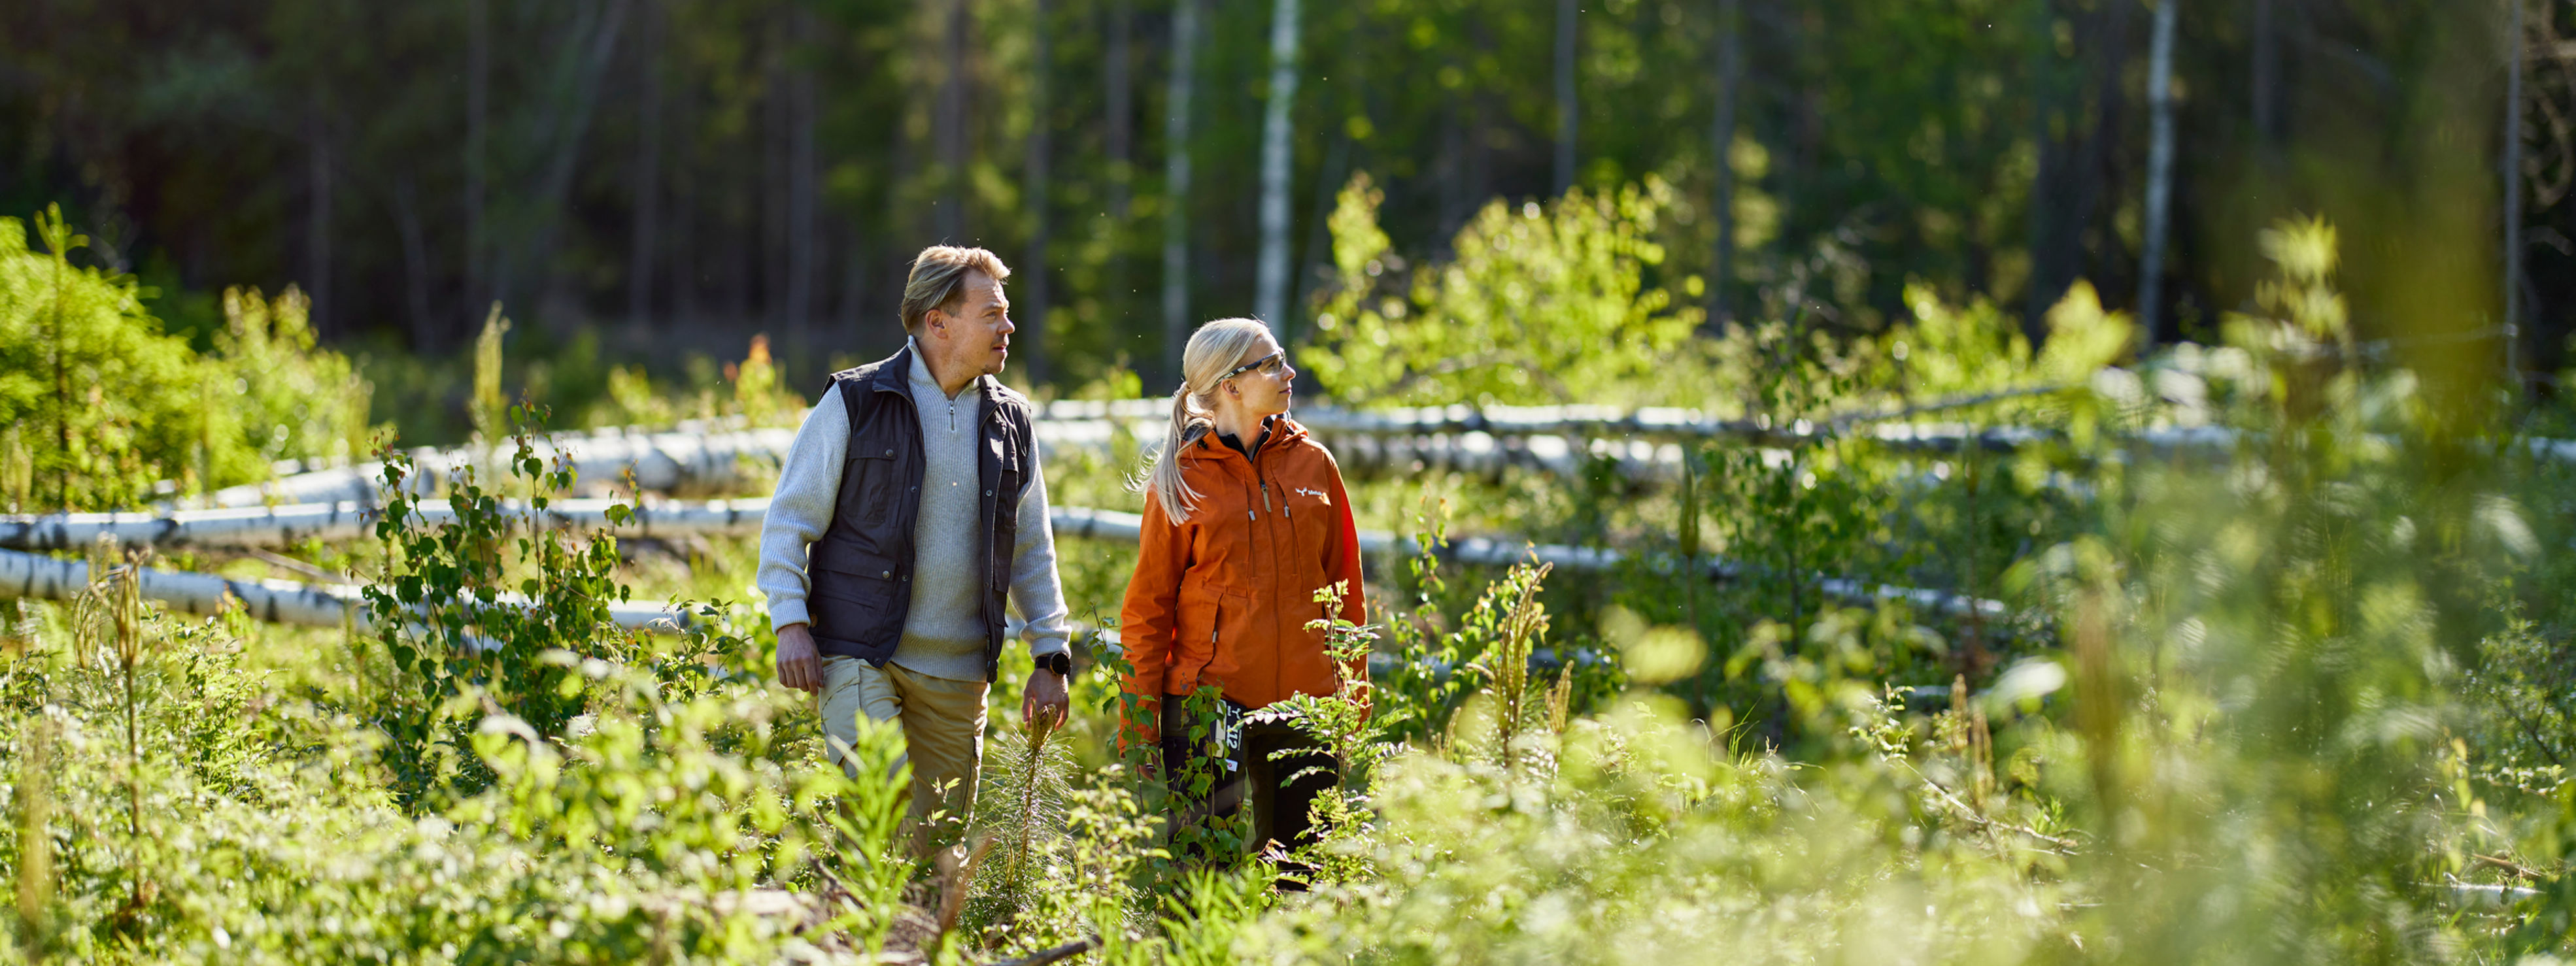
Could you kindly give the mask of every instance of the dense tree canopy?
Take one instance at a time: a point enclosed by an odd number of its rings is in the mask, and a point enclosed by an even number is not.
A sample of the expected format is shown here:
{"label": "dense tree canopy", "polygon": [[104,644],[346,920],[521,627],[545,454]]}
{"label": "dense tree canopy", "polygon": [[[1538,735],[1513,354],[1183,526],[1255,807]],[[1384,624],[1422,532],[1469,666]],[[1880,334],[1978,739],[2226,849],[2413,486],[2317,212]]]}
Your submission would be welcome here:
{"label": "dense tree canopy", "polygon": [[[536,331],[600,330],[614,354],[739,344],[754,331],[779,339],[794,383],[892,338],[891,296],[909,252],[940,238],[989,244],[1019,265],[1030,370],[1043,381],[1080,383],[1122,359],[1157,370],[1167,263],[1190,319],[1251,312],[1256,294],[1265,110],[1276,4],[1198,0],[1190,74],[1174,78],[1172,0],[440,0],[384,6],[341,0],[246,0],[192,4],[27,0],[0,12],[0,211],[64,201],[107,261],[169,291],[300,284],[325,339],[378,335],[441,356],[464,345],[496,298]],[[1909,284],[2007,306],[2037,338],[2045,310],[2079,278],[2119,307],[2136,303],[2151,121],[2145,92],[2153,5],[2129,0],[1606,1],[1569,6],[1486,0],[1371,0],[1302,6],[1288,157],[1289,333],[1308,332],[1318,291],[1335,283],[1325,226],[1340,188],[1364,171],[1384,193],[1381,219],[1401,251],[1439,251],[1494,198],[1511,205],[1560,193],[1559,178],[1604,193],[1659,177],[1674,190],[1655,280],[1726,319],[1804,305],[1826,325],[1871,332],[1905,311]],[[2502,310],[2497,164],[2507,86],[2500,3],[2183,0],[2173,58],[2177,151],[2161,337],[2212,336],[2220,313],[2252,304],[2258,228],[2293,213],[2327,215],[2351,234],[2356,324],[2380,337],[2402,316],[2489,328]],[[2570,9],[2532,4],[2524,51],[2525,369],[2555,367],[2569,304],[2571,50]],[[1172,196],[1169,135],[1184,128],[1189,190]],[[1179,262],[1162,255],[1173,225],[1187,228]],[[170,308],[174,330],[213,325]],[[2441,231],[2398,227],[2431,212]]]}

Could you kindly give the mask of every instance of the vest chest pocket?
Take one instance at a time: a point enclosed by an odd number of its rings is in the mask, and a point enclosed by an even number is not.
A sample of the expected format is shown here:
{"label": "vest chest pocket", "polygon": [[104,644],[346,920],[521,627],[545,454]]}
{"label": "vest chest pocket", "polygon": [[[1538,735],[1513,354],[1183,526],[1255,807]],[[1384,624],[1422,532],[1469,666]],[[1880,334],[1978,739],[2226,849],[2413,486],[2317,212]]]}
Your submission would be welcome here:
{"label": "vest chest pocket", "polygon": [[883,522],[892,506],[896,490],[903,484],[896,476],[898,462],[895,449],[883,444],[861,440],[853,442],[844,469],[844,483],[840,498],[844,504],[841,512],[857,520],[870,523]]}
{"label": "vest chest pocket", "polygon": [[998,489],[993,495],[1007,503],[1017,499],[1025,482],[1025,470],[1016,447],[1007,435],[988,435],[985,440],[985,446],[996,470],[995,478]]}

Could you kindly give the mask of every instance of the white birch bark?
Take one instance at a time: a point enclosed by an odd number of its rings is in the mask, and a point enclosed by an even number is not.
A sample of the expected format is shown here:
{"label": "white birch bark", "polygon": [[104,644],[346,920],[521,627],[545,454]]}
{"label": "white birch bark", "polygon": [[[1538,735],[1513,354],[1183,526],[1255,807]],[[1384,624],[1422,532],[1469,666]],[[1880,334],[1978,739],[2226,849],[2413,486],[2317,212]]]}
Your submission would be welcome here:
{"label": "white birch bark", "polygon": [[1558,0],[1557,19],[1554,54],[1554,88],[1557,116],[1557,125],[1554,161],[1555,193],[1561,197],[1572,187],[1575,177],[1576,154],[1575,150],[1579,113],[1577,94],[1577,63],[1579,12],[1579,0]]}
{"label": "white birch bark", "polygon": [[[241,601],[248,615],[263,622],[323,627],[350,626],[363,634],[377,626],[359,588],[268,580],[239,580],[203,573],[142,569],[142,596],[182,613],[204,616],[221,614],[227,596]],[[1443,559],[1471,565],[1500,566],[1532,561],[1552,563],[1562,571],[1603,571],[1621,566],[1627,555],[1614,549],[1532,544],[1514,537],[1456,539],[1437,549]],[[0,598],[74,600],[90,583],[89,563],[0,549]],[[1826,594],[1855,603],[1903,600],[1930,611],[1956,616],[1974,612],[1994,617],[2006,612],[2002,602],[1969,598],[1936,590],[1870,584],[1843,578],[1815,578]],[[1055,507],[1050,524],[1061,535],[1130,543],[1138,539],[1142,517],[1125,512]],[[609,604],[610,617],[623,628],[651,631],[677,631],[694,619],[684,610],[641,602]],[[1410,536],[1365,529],[1358,534],[1364,554],[1418,555],[1421,546]],[[1750,572],[1732,561],[1714,558],[1705,564],[1711,580],[1737,580]],[[502,594],[497,599],[503,605],[526,606],[524,595]],[[1004,636],[1018,636],[1022,622],[1012,617]]]}
{"label": "white birch bark", "polygon": [[[311,540],[333,542],[368,538],[382,515],[370,504],[344,501],[264,508],[181,511],[159,515],[136,513],[63,513],[40,515],[0,515],[0,548],[31,550],[70,550],[85,547],[106,536],[124,544],[163,547],[279,547]],[[770,501],[767,497],[699,502],[651,502],[629,506],[630,520],[617,525],[609,522],[608,508],[629,501],[610,499],[552,499],[545,510],[533,511],[515,500],[504,504],[506,513],[530,517],[547,528],[601,530],[623,538],[656,538],[757,532]],[[424,500],[413,507],[423,524],[439,527],[455,517],[447,500]]]}
{"label": "white birch bark", "polygon": [[965,237],[964,205],[968,143],[966,127],[968,30],[970,21],[969,0],[947,0],[940,12],[943,72],[935,106],[933,146],[941,170],[936,177],[941,190],[934,221],[940,244],[971,244]]}
{"label": "white birch bark", "polygon": [[[741,479],[744,461],[775,468],[794,438],[791,428],[651,432],[611,430],[586,436],[564,437],[536,446],[535,456],[550,463],[560,453],[584,481],[619,481],[631,470],[638,486],[651,492],[723,492]],[[219,508],[245,508],[277,504],[375,500],[384,464],[372,461],[342,468],[288,476],[268,482],[221,489],[205,497],[206,505]],[[480,452],[470,447],[442,451],[424,448],[413,452],[414,472],[405,482],[408,493],[436,494],[476,461]],[[497,470],[486,466],[477,475],[487,486],[497,479]]]}
{"label": "white birch bark", "polygon": [[1188,204],[1191,192],[1191,100],[1193,95],[1200,0],[1177,0],[1174,18],[1165,130],[1166,175],[1164,209],[1162,304],[1167,381],[1177,384],[1182,378],[1182,355],[1189,326]]}
{"label": "white birch bark", "polygon": [[[227,596],[241,601],[250,617],[264,622],[323,627],[350,626],[363,634],[376,626],[358,587],[225,578],[217,575],[143,568],[140,572],[142,598],[162,603],[175,612],[204,616],[221,614]],[[0,549],[0,596],[28,599],[73,600],[89,586],[90,566],[85,560],[69,560]],[[688,614],[650,603],[613,603],[609,608],[612,619],[622,627],[649,630],[678,629],[691,619]],[[505,593],[498,598],[503,604],[525,605],[524,596]]]}
{"label": "white birch bark", "polygon": [[1729,321],[1728,284],[1733,277],[1736,227],[1734,219],[1735,178],[1732,147],[1738,133],[1737,106],[1741,74],[1741,0],[1721,0],[1718,9],[1718,77],[1712,140],[1713,188],[1711,205],[1715,231],[1707,290],[1706,330],[1716,333]]}
{"label": "white birch bark", "polygon": [[[784,305],[786,328],[795,344],[810,345],[824,254],[820,226],[819,186],[820,166],[817,143],[819,103],[818,79],[812,64],[800,63],[789,69],[786,94],[787,132],[786,251]],[[813,37],[817,29],[810,7],[799,7],[791,17],[803,41]]]}
{"label": "white birch bark", "polygon": [[1034,0],[1030,21],[1031,35],[1030,131],[1025,146],[1023,203],[1029,222],[1029,237],[1018,289],[1022,292],[1016,342],[1031,383],[1050,383],[1052,375],[1048,347],[1051,282],[1049,262],[1052,223],[1050,209],[1053,58],[1053,12],[1050,0]]}
{"label": "white birch bark", "polygon": [[1300,0],[1275,0],[1270,38],[1271,72],[1265,112],[1259,211],[1260,246],[1257,267],[1254,317],[1269,326],[1274,337],[1284,338],[1285,308],[1290,259],[1288,248],[1291,169],[1293,165],[1291,123],[1298,82]]}
{"label": "white birch bark", "polygon": [[662,53],[667,25],[660,0],[644,0],[644,37],[638,55],[639,82],[643,90],[638,105],[638,150],[632,184],[632,217],[627,284],[627,308],[630,326],[642,331],[652,330],[651,301],[654,268],[659,247],[658,237],[661,193]]}
{"label": "white birch bark", "polygon": [[487,0],[468,0],[468,28],[466,93],[467,129],[465,148],[464,233],[463,273],[465,291],[463,313],[468,324],[478,319],[486,285],[485,238],[491,36]]}
{"label": "white birch bark", "polygon": [[2518,402],[2522,397],[2523,379],[2519,354],[2519,326],[2523,309],[2523,173],[2522,169],[2524,60],[2527,43],[2524,32],[2525,0],[2505,0],[2510,8],[2506,50],[2509,60],[2507,100],[2503,127],[2502,178],[2504,185],[2504,238],[2503,319],[2504,365],[2510,396]]}
{"label": "white birch bark", "polygon": [[2140,354],[2153,347],[2162,309],[2164,258],[2167,241],[2175,132],[2171,75],[2179,0],[2160,0],[2155,13],[2148,85],[2152,123],[2141,272],[2139,279],[2139,310]]}

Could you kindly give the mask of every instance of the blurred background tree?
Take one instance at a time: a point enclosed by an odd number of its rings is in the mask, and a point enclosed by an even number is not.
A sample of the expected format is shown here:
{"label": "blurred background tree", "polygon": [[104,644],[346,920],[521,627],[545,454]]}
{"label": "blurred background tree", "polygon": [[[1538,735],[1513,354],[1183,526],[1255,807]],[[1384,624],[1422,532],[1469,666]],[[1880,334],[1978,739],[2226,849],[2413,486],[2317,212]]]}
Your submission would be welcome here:
{"label": "blurred background tree", "polygon": [[[733,357],[754,332],[772,336],[787,387],[810,387],[832,364],[879,355],[898,338],[892,305],[908,254],[937,240],[993,246],[1018,268],[1024,374],[1070,389],[1128,365],[1166,385],[1163,323],[1174,298],[1190,320],[1253,312],[1268,291],[1291,341],[1311,335],[1319,296],[1338,283],[1325,224],[1354,173],[1371,175],[1394,250],[1436,256],[1496,198],[1512,208],[1576,187],[1611,194],[1655,176],[1671,187],[1646,282],[1702,309],[1705,324],[1805,310],[1825,330],[1869,334],[1905,316],[1910,285],[1957,305],[1984,295],[2044,339],[2043,314],[2080,278],[2116,308],[2138,304],[2152,121],[2146,89],[2154,5],[2133,0],[1602,1],[1586,4],[1437,0],[1296,4],[1203,0],[431,0],[386,7],[345,0],[263,0],[175,5],[115,0],[21,0],[0,11],[0,208],[21,215],[61,200],[100,263],[168,293],[155,314],[202,343],[223,327],[211,300],[175,297],[240,284],[301,288],[326,345],[445,358],[464,351],[496,299],[521,323],[513,341],[562,348],[591,331],[609,360],[672,367],[690,351]],[[2292,213],[2324,215],[2358,240],[2347,256],[2357,334],[2385,338],[2403,317],[2494,329],[2504,309],[2502,238],[2485,250],[2407,245],[2416,218],[2494,218],[2511,49],[2524,61],[2520,122],[2521,370],[2555,372],[2576,301],[2576,206],[2565,201],[2576,160],[2576,7],[2530,2],[2513,45],[2505,5],[2425,0],[2177,0],[2171,224],[2155,339],[2213,338],[2220,314],[2252,304],[2259,229]],[[2479,281],[2491,303],[2413,312],[2427,270]],[[1265,176],[1271,86],[1288,76],[1282,167]],[[2502,360],[2494,336],[2442,351]],[[1190,57],[1172,46],[1180,21],[1192,22]]]}

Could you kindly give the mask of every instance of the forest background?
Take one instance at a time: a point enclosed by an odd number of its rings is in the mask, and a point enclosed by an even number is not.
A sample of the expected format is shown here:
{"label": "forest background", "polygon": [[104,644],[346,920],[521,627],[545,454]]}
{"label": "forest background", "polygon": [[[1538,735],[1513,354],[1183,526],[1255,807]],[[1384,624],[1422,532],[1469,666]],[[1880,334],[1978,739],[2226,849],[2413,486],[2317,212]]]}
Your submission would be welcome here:
{"label": "forest background", "polygon": [[[1651,273],[1715,325],[1807,304],[1816,326],[1864,334],[1903,317],[1906,286],[1926,283],[1947,303],[1990,297],[2039,341],[2042,315],[2079,278],[2117,308],[2159,295],[2152,338],[2213,337],[2220,313],[2247,306],[2262,275],[2252,238],[2276,218],[2320,214],[2364,242],[2346,251],[2355,323],[2366,338],[2395,334],[2428,288],[2475,296],[2444,323],[2479,331],[2516,312],[2513,366],[2548,388],[2576,302],[2568,9],[2536,2],[2521,23],[2520,198],[2504,198],[2507,5],[2271,0],[2181,3],[2173,52],[2169,246],[2157,268],[2143,257],[2153,154],[2151,6],[2126,0],[1588,2],[1137,0],[420,2],[385,10],[341,0],[168,4],[28,0],[0,16],[0,212],[61,203],[104,261],[155,286],[169,330],[212,336],[219,288],[301,286],[322,340],[370,360],[380,418],[397,413],[416,442],[460,434],[468,391],[459,365],[428,376],[410,359],[458,359],[497,299],[518,322],[512,357],[540,363],[537,398],[568,404],[604,391],[606,361],[677,380],[690,353],[732,358],[753,332],[771,336],[789,386],[814,386],[829,366],[881,355],[899,336],[890,308],[909,254],[933,240],[992,246],[1014,265],[1020,372],[1034,384],[1078,387],[1122,364],[1167,383],[1173,330],[1208,318],[1259,313],[1296,342],[1333,276],[1326,222],[1336,191],[1363,171],[1386,193],[1381,219],[1397,251],[1439,257],[1480,207],[1661,178],[1676,200],[1654,239],[1672,255]],[[2506,306],[2504,221],[2521,229],[2515,306]],[[2458,243],[2425,244],[2424,218]]]}
{"label": "forest background", "polygon": [[[27,0],[0,19],[0,655],[8,955],[88,961],[972,961],[1062,953],[1102,961],[1653,961],[1720,950],[1749,961],[2547,962],[2576,952],[2575,679],[2576,420],[2559,397],[2570,314],[2576,4],[2394,0],[1570,3],[965,0],[930,4],[633,0],[115,4]],[[1049,405],[1039,428],[1085,671],[1064,733],[1030,732],[1000,690],[975,871],[918,869],[895,852],[893,787],[825,765],[810,705],[774,687],[745,519],[821,374],[889,351],[904,258],[934,239],[991,245],[1015,266],[1015,382]],[[1375,684],[1300,704],[1343,766],[1305,896],[1275,891],[1267,861],[1210,872],[1163,848],[1166,786],[1116,749],[1116,605],[1135,552],[1116,532],[1181,332],[1202,319],[1248,312],[1280,326],[1368,533],[1372,628],[1329,629]],[[323,532],[273,520],[293,494],[369,505]],[[873,731],[854,749],[871,777],[900,746]],[[1240,844],[1220,821],[1178,828],[1181,844]],[[126,526],[144,546],[46,536]]]}

